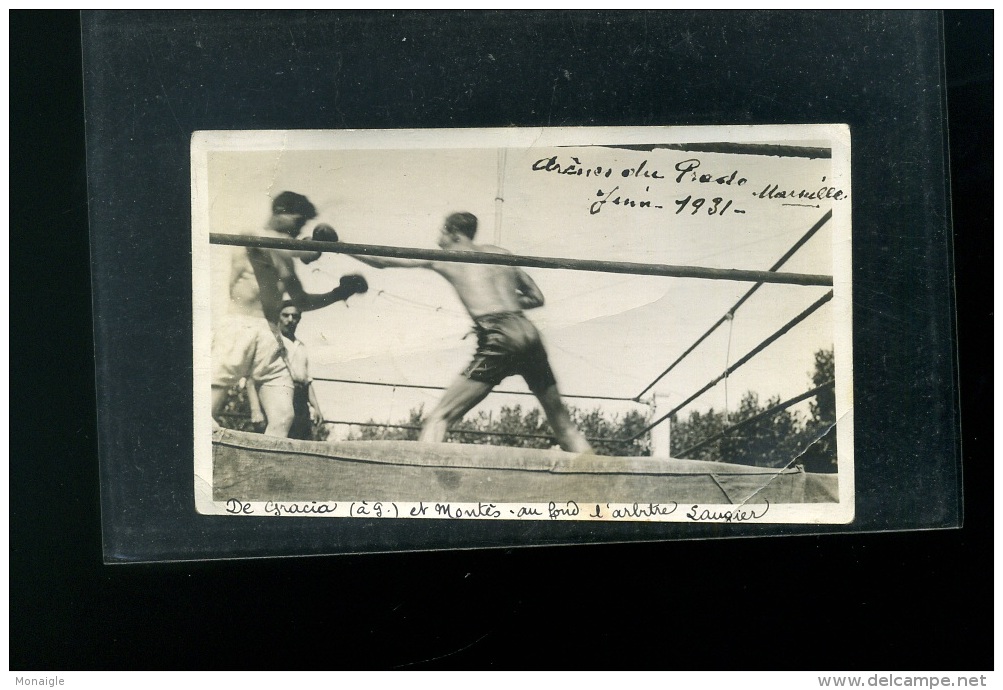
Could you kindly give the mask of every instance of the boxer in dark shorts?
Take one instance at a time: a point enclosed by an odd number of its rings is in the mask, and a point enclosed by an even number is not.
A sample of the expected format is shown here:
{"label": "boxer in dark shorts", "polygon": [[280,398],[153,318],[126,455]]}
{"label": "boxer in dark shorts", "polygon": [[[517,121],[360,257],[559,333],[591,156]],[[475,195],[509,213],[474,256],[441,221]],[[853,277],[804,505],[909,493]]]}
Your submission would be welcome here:
{"label": "boxer in dark shorts", "polygon": [[530,390],[537,393],[557,383],[549,363],[548,358],[536,327],[520,312],[503,312],[485,315],[475,318],[475,330],[478,340],[477,349],[473,359],[463,373],[466,378],[495,386],[509,376],[518,374],[524,378]]}
{"label": "boxer in dark shorts", "polygon": [[[522,375],[537,398],[562,449],[577,453],[592,453],[592,448],[580,430],[576,428],[563,404],[539,332],[523,314],[524,310],[543,307],[544,296],[533,280],[520,268],[501,264],[455,261],[438,261],[354,255],[356,259],[376,268],[425,268],[436,272],[450,283],[474,322],[478,341],[476,353],[465,371],[454,380],[425,420],[418,440],[426,442],[444,442],[449,427],[484,399],[499,382],[514,374]],[[507,250],[496,246],[473,243],[478,220],[473,214],[462,212],[448,215],[441,229],[438,244],[442,250],[483,254],[510,254]]]}

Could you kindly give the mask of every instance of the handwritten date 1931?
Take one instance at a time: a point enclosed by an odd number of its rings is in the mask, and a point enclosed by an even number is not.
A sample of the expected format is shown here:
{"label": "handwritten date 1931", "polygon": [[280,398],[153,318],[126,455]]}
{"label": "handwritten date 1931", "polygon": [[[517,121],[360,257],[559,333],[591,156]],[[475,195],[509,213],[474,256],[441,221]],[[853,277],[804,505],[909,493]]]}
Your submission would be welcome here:
{"label": "handwritten date 1931", "polygon": [[710,199],[699,197],[694,199],[691,194],[682,199],[673,200],[677,206],[676,215],[682,214],[684,210],[690,210],[690,215],[695,215],[703,209],[709,215],[723,215],[730,210],[731,213],[744,214],[744,210],[732,207],[733,201],[718,197]]}

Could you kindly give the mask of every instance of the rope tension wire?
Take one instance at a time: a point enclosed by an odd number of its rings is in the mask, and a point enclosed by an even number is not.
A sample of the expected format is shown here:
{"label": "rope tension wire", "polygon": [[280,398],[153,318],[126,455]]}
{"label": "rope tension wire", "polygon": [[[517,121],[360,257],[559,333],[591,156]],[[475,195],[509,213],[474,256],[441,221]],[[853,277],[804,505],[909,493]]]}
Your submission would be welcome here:
{"label": "rope tension wire", "polygon": [[661,417],[630,438],[630,440],[635,440],[655,427],[673,415],[747,362],[756,355],[789,331],[794,327],[820,308],[833,297],[833,291],[830,290],[822,297],[746,354],[734,364],[695,393]]}
{"label": "rope tension wire", "polygon": [[[731,316],[765,283],[759,282],[754,285],[722,316],[703,334],[645,388],[634,399],[638,399],[654,387],[658,382],[678,365]],[[803,235],[768,271],[775,272],[788,260],[832,218],[832,211],[830,210]]]}

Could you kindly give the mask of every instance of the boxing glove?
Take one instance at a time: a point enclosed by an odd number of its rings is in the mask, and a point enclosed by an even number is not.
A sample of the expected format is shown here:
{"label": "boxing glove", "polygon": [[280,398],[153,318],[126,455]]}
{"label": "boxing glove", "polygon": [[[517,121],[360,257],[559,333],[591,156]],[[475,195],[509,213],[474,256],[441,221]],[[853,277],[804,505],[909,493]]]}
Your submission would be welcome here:
{"label": "boxing glove", "polygon": [[365,294],[368,290],[368,284],[366,280],[362,275],[356,274],[351,274],[341,277],[339,286],[343,289],[350,290],[352,294]]}
{"label": "boxing glove", "polygon": [[338,242],[339,240],[337,232],[331,225],[324,223],[320,223],[312,230],[312,239],[320,241]]}

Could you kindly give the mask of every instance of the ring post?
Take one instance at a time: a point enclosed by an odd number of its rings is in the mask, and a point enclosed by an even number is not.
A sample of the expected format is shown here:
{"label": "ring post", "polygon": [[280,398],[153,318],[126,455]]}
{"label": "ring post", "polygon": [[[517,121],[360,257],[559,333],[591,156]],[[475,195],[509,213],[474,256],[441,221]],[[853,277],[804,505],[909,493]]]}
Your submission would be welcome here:
{"label": "ring post", "polygon": [[[651,447],[652,457],[663,458],[667,459],[671,458],[670,452],[671,446],[671,421],[667,420],[664,424],[654,427],[651,431]],[[669,399],[667,395],[652,394],[652,401],[651,406],[654,419],[660,419],[669,408]]]}

